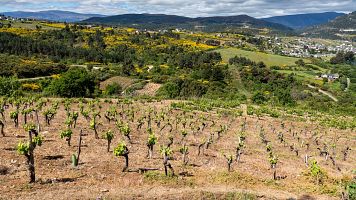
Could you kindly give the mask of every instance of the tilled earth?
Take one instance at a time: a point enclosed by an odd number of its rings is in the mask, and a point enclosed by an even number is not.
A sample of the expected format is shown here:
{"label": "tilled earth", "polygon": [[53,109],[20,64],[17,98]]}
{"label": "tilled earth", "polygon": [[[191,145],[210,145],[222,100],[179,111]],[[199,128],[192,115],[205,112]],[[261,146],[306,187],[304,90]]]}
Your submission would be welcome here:
{"label": "tilled earth", "polygon": [[[246,117],[246,138],[244,150],[239,163],[233,162],[232,171],[228,173],[226,159],[223,155],[235,155],[235,148],[237,144],[237,136],[240,132],[245,117],[234,117],[220,116],[213,111],[209,113],[199,112],[186,112],[179,110],[168,111],[171,101],[145,103],[137,102],[129,106],[116,106],[117,110],[132,110],[136,112],[133,122],[124,114],[123,121],[129,123],[131,130],[132,143],[122,136],[113,122],[109,123],[103,115],[111,104],[102,102],[99,134],[111,129],[115,134],[110,153],[106,151],[107,140],[95,139],[93,130],[89,129],[89,121],[80,115],[71,141],[72,145],[68,146],[65,140],[60,138],[60,130],[65,129],[66,113],[62,104],[50,126],[46,126],[42,114],[40,118],[42,129],[41,133],[44,137],[43,145],[35,148],[36,183],[28,184],[29,180],[25,156],[17,154],[16,147],[19,141],[28,141],[27,134],[23,128],[15,128],[9,116],[12,107],[6,110],[5,137],[0,136],[0,199],[226,199],[285,199],[289,198],[300,199],[339,199],[343,188],[338,184],[340,179],[349,180],[356,165],[355,148],[355,131],[331,129],[309,122],[290,121],[267,117]],[[159,114],[162,110],[167,113],[159,128],[153,119],[153,129],[158,139],[152,159],[147,159],[147,122],[137,131],[137,121],[149,108],[156,110]],[[177,175],[173,177],[164,177],[163,160],[159,150],[160,146],[167,144],[169,135],[173,136],[174,142],[172,146],[173,154],[170,161]],[[129,150],[129,170],[134,171],[139,168],[159,168],[143,174],[136,172],[122,172],[124,165],[124,157],[115,157],[112,151],[121,140],[126,140]],[[266,139],[270,142],[274,153],[278,156],[277,171],[278,180],[273,180],[265,145],[260,141],[260,127],[263,127]],[[315,159],[327,176],[321,183],[316,184],[314,178],[308,175],[309,170],[304,161],[305,154],[312,156],[310,160]],[[219,129],[221,124],[229,127],[219,138],[214,134],[212,144],[198,156],[198,145]],[[77,152],[80,128],[84,132],[79,167],[71,166],[71,155]],[[177,115],[185,116],[188,122],[186,129],[180,124],[170,132],[169,127],[159,131],[169,120],[174,123]],[[336,162],[335,166],[330,159],[325,160],[317,148],[323,149],[325,143]],[[189,151],[187,165],[182,164],[182,155],[178,150],[185,142]],[[204,130],[195,130],[201,120],[208,124]],[[345,162],[343,159],[343,151],[348,145],[351,149]],[[281,143],[275,133],[283,132],[285,142]],[[188,131],[187,137],[181,142],[183,129]],[[337,138],[334,155],[331,150],[331,146]],[[72,110],[79,110],[77,102],[71,105]],[[35,122],[35,117],[29,117],[29,121]],[[20,115],[20,127],[22,126],[22,115]],[[197,122],[189,127],[189,122]],[[291,146],[299,152],[291,151]],[[306,143],[310,144],[307,151]],[[294,137],[291,132],[297,133]]]}

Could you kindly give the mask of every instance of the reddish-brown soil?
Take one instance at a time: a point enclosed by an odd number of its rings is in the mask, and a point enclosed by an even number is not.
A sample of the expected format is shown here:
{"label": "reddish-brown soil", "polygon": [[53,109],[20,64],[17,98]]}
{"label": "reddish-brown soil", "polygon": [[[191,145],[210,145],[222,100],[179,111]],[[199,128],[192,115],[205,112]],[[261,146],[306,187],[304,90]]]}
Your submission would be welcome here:
{"label": "reddish-brown soil", "polygon": [[135,82],[135,80],[127,77],[117,76],[110,78],[105,81],[101,82],[100,85],[100,89],[104,91],[107,86],[112,84],[115,83],[119,84],[123,89],[125,89],[131,85]]}
{"label": "reddish-brown soil", "polygon": [[[16,129],[9,117],[9,112],[15,109],[11,107],[6,111],[6,137],[0,136],[0,173],[0,199],[146,199],[250,199],[254,197],[260,199],[285,199],[289,198],[302,199],[304,194],[319,199],[339,199],[342,189],[338,180],[351,178],[356,165],[355,148],[355,132],[348,130],[340,130],[325,128],[309,122],[283,121],[285,128],[281,126],[281,119],[265,117],[259,119],[255,117],[247,117],[246,146],[241,158],[241,162],[232,164],[233,172],[227,172],[227,164],[223,154],[230,154],[235,155],[235,147],[237,143],[237,134],[240,132],[244,117],[221,117],[214,113],[188,112],[184,115],[188,121],[188,135],[185,141],[189,145],[188,166],[183,166],[179,152],[182,127],[180,123],[170,134],[167,127],[161,133],[153,121],[153,129],[159,139],[154,148],[153,160],[146,158],[147,150],[146,144],[148,136],[146,130],[147,122],[140,131],[136,131],[137,119],[151,107],[160,113],[161,109],[166,113],[171,101],[143,103],[136,102],[129,107],[136,111],[134,122],[129,122],[132,132],[132,145],[127,142],[130,153],[129,158],[129,169],[135,169],[143,167],[152,168],[159,168],[159,171],[142,174],[134,172],[121,172],[124,165],[124,157],[115,157],[112,151],[119,142],[125,139],[116,128],[114,122],[108,123],[104,116],[109,104],[102,102],[100,134],[109,129],[113,130],[115,134],[110,153],[106,152],[106,141],[102,139],[95,139],[93,130],[89,130],[89,122],[80,115],[72,140],[72,147],[68,146],[65,140],[60,138],[59,133],[66,126],[64,122],[66,118],[63,104],[50,126],[46,126],[41,115],[42,134],[45,139],[42,146],[35,148],[36,183],[28,184],[28,174],[25,157],[16,153],[16,147],[19,141],[27,141],[27,133],[21,128]],[[171,163],[177,175],[176,177],[164,177],[163,161],[159,151],[160,146],[168,143],[168,135],[174,135],[173,153]],[[316,184],[313,178],[307,175],[308,171],[303,159],[306,152],[305,142],[310,142],[309,156],[316,160],[327,175],[321,184]],[[274,154],[278,155],[277,175],[285,179],[273,180],[265,145],[261,141],[259,134],[260,126],[264,127],[266,139],[270,141]],[[325,135],[320,139],[319,147],[323,148],[324,142],[330,150],[335,136],[341,137],[336,144],[336,167],[329,159],[325,161],[320,155],[312,134],[319,132],[318,136]],[[220,125],[230,125],[227,132],[218,140],[216,135],[209,149],[205,150],[205,155],[197,156],[198,144],[209,136],[210,132],[216,132]],[[72,167],[70,158],[77,150],[77,143],[80,128],[84,131],[83,144],[80,164],[77,168]],[[208,127],[204,130],[193,133],[192,128],[197,128],[196,124],[189,127],[189,122],[199,121],[200,116],[206,116]],[[167,121],[168,117],[173,124],[178,113],[183,115],[183,111],[173,110],[161,124],[161,128]],[[286,144],[282,144],[278,140],[277,135],[272,132],[272,127],[284,133]],[[342,151],[348,145],[352,149],[346,161],[342,160]],[[294,145],[299,151],[299,155],[291,151],[289,146]],[[294,137],[287,131],[290,129],[299,135]],[[72,104],[72,110],[78,110],[78,104]],[[122,110],[120,104],[116,110]],[[215,120],[215,126],[210,127]],[[123,109],[128,110],[126,104]],[[19,122],[22,124],[22,115]],[[128,122],[128,118],[122,121]]]}
{"label": "reddish-brown soil", "polygon": [[143,89],[135,91],[136,94],[140,96],[145,95],[151,96],[155,96],[157,91],[158,91],[161,86],[161,84],[151,83],[147,83],[144,87]]}

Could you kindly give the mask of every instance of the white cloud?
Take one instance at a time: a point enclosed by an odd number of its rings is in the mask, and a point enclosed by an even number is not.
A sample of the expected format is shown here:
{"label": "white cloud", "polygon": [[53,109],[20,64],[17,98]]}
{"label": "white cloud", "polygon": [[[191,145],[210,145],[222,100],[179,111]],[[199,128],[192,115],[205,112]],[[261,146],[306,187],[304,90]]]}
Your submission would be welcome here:
{"label": "white cloud", "polygon": [[186,0],[84,0],[80,1],[74,0],[58,0],[54,2],[50,0],[0,0],[0,12],[19,10],[33,11],[53,9],[57,9],[73,11],[85,13],[95,13],[111,15],[127,13],[158,13],[180,15],[195,17],[200,16],[232,15],[247,14],[256,17],[263,17],[279,15],[302,13],[334,11],[345,12],[352,12],[356,7],[356,0],[300,0],[296,1],[286,0],[202,0],[198,1]]}

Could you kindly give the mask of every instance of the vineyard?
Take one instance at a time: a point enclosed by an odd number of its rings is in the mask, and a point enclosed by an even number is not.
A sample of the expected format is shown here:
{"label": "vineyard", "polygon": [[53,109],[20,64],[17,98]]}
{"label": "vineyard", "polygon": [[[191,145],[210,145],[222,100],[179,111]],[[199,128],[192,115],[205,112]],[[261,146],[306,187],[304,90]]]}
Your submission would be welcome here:
{"label": "vineyard", "polygon": [[353,128],[339,129],[326,127],[315,121],[302,121],[252,114],[240,107],[239,115],[224,114],[215,109],[204,111],[176,105],[183,102],[168,100],[99,99],[5,98],[1,100],[0,173],[0,199],[137,199],[147,198],[186,199],[191,198],[214,199],[218,198],[235,199],[326,199],[353,198],[349,184],[353,179],[356,164],[355,151],[355,132]]}

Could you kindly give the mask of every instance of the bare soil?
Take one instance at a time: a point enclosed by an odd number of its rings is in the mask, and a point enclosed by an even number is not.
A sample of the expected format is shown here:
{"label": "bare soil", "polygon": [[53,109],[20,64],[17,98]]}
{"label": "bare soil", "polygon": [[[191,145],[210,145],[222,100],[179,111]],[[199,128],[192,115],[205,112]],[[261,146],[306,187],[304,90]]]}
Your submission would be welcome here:
{"label": "bare soil", "polygon": [[[16,153],[16,147],[19,141],[28,141],[27,134],[22,128],[14,128],[14,124],[8,116],[13,107],[6,110],[5,137],[0,136],[0,199],[163,199],[314,199],[339,199],[343,188],[339,185],[339,180],[343,179],[347,180],[352,178],[352,172],[356,165],[355,148],[355,131],[330,129],[311,122],[283,121],[279,119],[267,117],[247,117],[246,132],[246,147],[241,157],[241,162],[232,164],[232,172],[227,172],[227,164],[223,154],[230,154],[235,155],[235,147],[237,143],[237,135],[240,131],[245,117],[239,117],[235,118],[217,115],[213,110],[209,113],[197,112],[188,112],[184,115],[181,110],[173,110],[161,123],[161,127],[168,122],[168,117],[173,124],[178,115],[185,116],[188,122],[197,124],[202,116],[206,117],[207,127],[202,131],[191,130],[197,125],[187,125],[188,136],[185,141],[189,148],[189,161],[187,166],[183,165],[179,149],[182,145],[181,140],[181,132],[183,128],[181,124],[169,134],[169,127],[160,131],[156,123],[152,122],[154,131],[158,138],[158,143],[154,147],[153,159],[146,158],[147,150],[147,122],[140,130],[136,131],[137,119],[151,108],[159,112],[168,110],[171,101],[161,102],[136,102],[131,105],[117,106],[117,110],[132,110],[136,111],[134,123],[124,116],[123,121],[128,122],[132,131],[132,144],[126,141],[130,152],[129,157],[129,169],[146,168],[159,168],[159,171],[142,174],[134,172],[122,172],[125,160],[121,157],[115,157],[112,151],[119,141],[126,140],[120,133],[113,122],[109,123],[103,116],[108,107],[116,104],[102,103],[100,134],[110,129],[115,132],[115,137],[112,143],[111,152],[106,152],[107,142],[103,139],[95,139],[93,130],[89,129],[89,122],[80,115],[72,140],[72,147],[67,145],[66,141],[60,138],[59,132],[66,127],[64,123],[66,116],[63,104],[50,126],[46,126],[42,114],[40,119],[43,130],[41,132],[45,139],[42,146],[35,148],[36,183],[28,184],[29,180],[25,157]],[[159,152],[159,146],[167,144],[169,135],[174,136],[173,151],[171,163],[177,176],[173,177],[164,177],[163,160]],[[278,156],[277,173],[279,180],[273,180],[265,145],[261,141],[259,134],[262,125],[267,139],[271,143],[274,153]],[[316,160],[327,176],[322,183],[316,184],[304,162],[304,156],[307,152]],[[229,125],[228,131],[218,139],[216,133],[210,148],[205,150],[205,154],[198,156],[198,145],[212,133],[217,131],[220,125]],[[319,155],[318,147],[323,148],[324,143],[330,148],[335,136],[341,136],[336,145],[335,154],[336,166],[329,159],[325,161],[324,157]],[[82,151],[79,166],[74,168],[71,164],[71,155],[76,153],[79,132],[81,128],[84,134]],[[352,149],[346,161],[342,161],[343,156],[341,152],[347,145]],[[272,128],[279,132],[283,132],[286,143],[280,143]],[[317,133],[322,136],[318,146],[312,136]],[[298,156],[289,149],[293,146],[300,151]],[[78,104],[72,104],[72,110],[78,110]],[[308,141],[311,144],[308,151],[305,145]],[[293,137],[289,130],[299,134]],[[29,117],[29,121],[35,122],[35,118]],[[20,116],[20,127],[22,126],[22,116]]]}
{"label": "bare soil", "polygon": [[157,91],[158,91],[161,86],[161,84],[153,83],[147,83],[144,87],[143,89],[135,91],[136,95],[143,96],[141,95],[155,96]]}
{"label": "bare soil", "polygon": [[116,77],[108,78],[110,79],[104,81],[100,83],[100,89],[104,91],[107,86],[112,84],[115,83],[119,84],[123,89],[125,89],[131,85],[135,82],[135,80],[127,77],[115,76]]}

